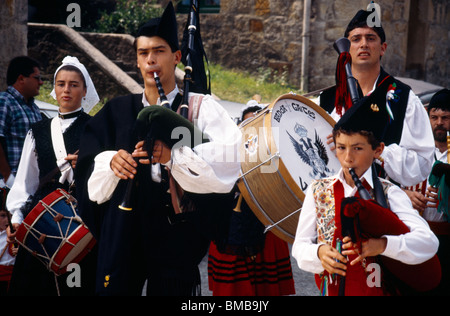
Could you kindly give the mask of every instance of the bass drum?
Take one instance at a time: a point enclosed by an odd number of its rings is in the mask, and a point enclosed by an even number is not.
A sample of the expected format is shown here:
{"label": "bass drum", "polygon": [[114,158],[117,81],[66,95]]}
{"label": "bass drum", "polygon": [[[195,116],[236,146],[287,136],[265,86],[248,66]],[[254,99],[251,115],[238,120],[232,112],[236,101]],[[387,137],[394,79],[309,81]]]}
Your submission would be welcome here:
{"label": "bass drum", "polygon": [[292,94],[282,96],[260,112],[256,117],[244,121],[240,126],[243,138],[240,148],[241,166],[241,175],[238,185],[239,189],[245,200],[258,218],[266,227],[283,240],[293,243],[302,206],[307,188],[312,181],[336,174],[340,168],[340,163],[327,144],[327,136],[331,134],[335,122],[323,109],[307,98]]}

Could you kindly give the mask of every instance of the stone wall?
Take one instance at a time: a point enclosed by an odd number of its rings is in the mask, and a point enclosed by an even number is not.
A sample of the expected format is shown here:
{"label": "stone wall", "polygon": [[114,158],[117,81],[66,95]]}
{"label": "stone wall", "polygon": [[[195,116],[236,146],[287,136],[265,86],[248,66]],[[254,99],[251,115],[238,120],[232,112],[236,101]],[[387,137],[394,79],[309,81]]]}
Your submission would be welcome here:
{"label": "stone wall", "polygon": [[[201,18],[202,36],[210,60],[229,68],[235,68],[256,74],[260,68],[269,68],[279,72],[288,71],[290,83],[295,86],[300,86],[302,59],[303,12],[304,0],[221,0],[221,10],[219,14],[203,14]],[[388,47],[387,54],[383,57],[382,64],[387,71],[397,76],[407,76],[444,86],[450,86],[450,71],[448,63],[450,27],[450,2],[446,0],[378,0],[382,13],[382,22],[387,34]],[[367,7],[369,0],[311,0],[308,79],[309,92],[333,84],[337,55],[332,46],[334,41],[343,35],[346,25],[358,10]],[[7,45],[0,46],[0,77],[4,78],[8,60],[14,56],[26,53],[26,0],[2,0],[0,4],[0,35]],[[181,36],[187,18],[186,14],[180,14],[178,17]],[[43,39],[36,38],[36,44],[45,47],[46,43],[38,43]],[[113,45],[107,52],[116,50]],[[4,83],[4,79],[0,79],[0,87]],[[102,51],[106,53],[102,44]],[[107,56],[112,60],[116,58]]]}
{"label": "stone wall", "polygon": [[0,91],[6,90],[6,73],[9,62],[11,59],[19,55],[27,55],[27,28],[26,24],[28,11],[28,5],[27,0],[0,0],[0,38],[2,43],[0,46]]}
{"label": "stone wall", "polygon": [[425,43],[421,42],[419,36],[417,45],[426,47],[424,56],[425,64],[424,71],[426,80],[450,88],[450,65],[449,61],[450,51],[450,46],[449,42],[450,38],[450,1],[446,0],[434,0],[428,2],[427,13],[423,18],[427,27],[427,40]]}
{"label": "stone wall", "polygon": [[143,86],[143,80],[137,65],[136,53],[133,44],[135,39],[133,36],[126,34],[115,34],[93,33],[84,32],[80,34],[90,43],[98,49],[108,58],[122,69],[138,83]]}
{"label": "stone wall", "polygon": [[[310,86],[312,90],[321,88],[334,83],[337,54],[333,47],[334,41],[343,36],[347,25],[356,12],[361,9],[366,7],[368,2],[365,0],[353,0],[351,1],[341,0],[331,2],[327,1],[314,1],[313,10],[313,16],[311,23],[310,64],[311,66],[309,70]],[[409,0],[400,0],[394,1],[380,0],[376,2],[380,5],[382,14],[382,24],[386,34],[388,46],[387,51],[382,61],[382,66],[389,72],[395,75],[403,75],[405,67],[406,56],[409,9]]]}
{"label": "stone wall", "polygon": [[[202,37],[210,60],[228,67],[236,68],[255,73],[261,67],[269,67],[275,70],[288,69],[291,84],[300,86],[304,0],[222,0],[220,14],[205,14],[201,16]],[[382,23],[387,35],[388,50],[381,64],[387,71],[397,76],[410,76],[444,86],[450,86],[448,59],[448,44],[450,19],[449,0],[378,0],[382,13]],[[309,54],[309,91],[319,89],[333,84],[337,55],[332,46],[335,40],[342,36],[348,23],[357,11],[367,7],[369,0],[313,0],[311,6],[311,22]],[[418,59],[418,68],[422,67],[422,72],[416,70],[408,60]],[[180,31],[186,22],[186,15],[179,15]],[[412,48],[423,47],[423,52],[415,53]]]}
{"label": "stone wall", "polygon": [[114,80],[110,77],[110,73],[106,73],[92,60],[86,54],[86,52],[79,49],[60,32],[56,29],[50,29],[46,27],[33,26],[29,28],[28,45],[28,55],[38,60],[42,66],[41,72],[44,78],[52,83],[55,70],[60,66],[63,59],[68,55],[77,57],[85,66],[88,70],[101,100],[105,99],[109,100],[117,96],[129,94],[130,92],[126,88],[121,86]]}
{"label": "stone wall", "polygon": [[[202,35],[209,58],[214,62],[232,68],[238,68],[254,73],[260,68],[271,68],[280,72],[287,68],[290,74],[290,80],[295,84],[299,83],[301,65],[302,31],[302,17],[303,1],[287,0],[251,0],[247,1],[233,0],[221,0],[221,11],[219,15],[201,15]],[[186,16],[180,16],[180,25],[186,23]]]}

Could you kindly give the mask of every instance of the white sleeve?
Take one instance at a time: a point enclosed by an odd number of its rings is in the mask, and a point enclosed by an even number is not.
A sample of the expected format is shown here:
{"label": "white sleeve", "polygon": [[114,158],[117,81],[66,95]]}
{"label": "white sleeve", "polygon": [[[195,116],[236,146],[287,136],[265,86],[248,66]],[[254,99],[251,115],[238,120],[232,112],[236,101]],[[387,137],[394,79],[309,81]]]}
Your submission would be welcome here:
{"label": "white sleeve", "polygon": [[388,192],[388,196],[391,209],[410,230],[407,234],[396,236],[383,236],[387,238],[387,247],[382,255],[389,257],[407,264],[414,265],[420,264],[432,258],[437,252],[439,245],[438,239],[430,229],[427,223],[412,206],[411,202],[407,195],[397,186],[392,186]]}
{"label": "white sleeve", "polygon": [[93,202],[100,204],[104,203],[110,199],[120,180],[114,173],[110,166],[111,161],[113,157],[117,152],[115,151],[106,151],[97,155],[94,160],[94,169],[88,181],[87,187],[88,189],[89,199]]}
{"label": "white sleeve", "polygon": [[25,139],[21,157],[14,183],[8,195],[6,205],[12,216],[11,222],[19,224],[24,220],[23,215],[20,209],[27,201],[30,195],[34,195],[38,189],[39,183],[39,169],[37,159],[35,152],[35,142],[31,129]]}
{"label": "white sleeve", "polygon": [[321,245],[317,243],[317,230],[316,217],[317,219],[315,204],[312,192],[313,191],[308,188],[300,216],[294,243],[292,249],[292,255],[296,260],[299,268],[305,271],[318,274],[324,271],[324,269],[318,256],[318,250]]}
{"label": "white sleeve", "polygon": [[421,182],[427,178],[431,171],[432,167],[435,147],[433,134],[427,113],[419,98],[411,91],[409,97],[408,104],[405,116],[400,144],[393,144],[386,147],[381,157],[385,160],[384,167],[390,178],[399,183],[405,186],[412,186]]}
{"label": "white sleeve", "polygon": [[195,125],[206,135],[210,138],[210,142],[198,145],[191,149],[188,147],[177,148],[172,151],[172,162],[166,165],[171,169],[171,173],[180,186],[186,191],[199,194],[218,193],[227,193],[231,191],[235,184],[239,175],[240,170],[239,155],[239,148],[241,140],[241,132],[229,115],[211,96],[207,95],[203,98],[198,120]]}

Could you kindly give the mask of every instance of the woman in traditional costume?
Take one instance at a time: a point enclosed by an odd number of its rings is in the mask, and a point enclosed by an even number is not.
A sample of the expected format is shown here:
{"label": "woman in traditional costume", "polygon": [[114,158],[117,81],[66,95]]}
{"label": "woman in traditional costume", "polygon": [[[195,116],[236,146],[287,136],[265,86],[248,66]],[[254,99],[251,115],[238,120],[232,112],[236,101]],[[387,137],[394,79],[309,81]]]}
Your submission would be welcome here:
{"label": "woman in traditional costume", "polygon": [[[15,182],[8,196],[7,203],[8,210],[12,213],[12,224],[16,230],[32,209],[37,205],[39,201],[58,188],[62,188],[76,197],[74,182],[74,170],[77,160],[81,134],[86,124],[91,117],[87,114],[99,100],[95,87],[84,65],[75,57],[67,56],[54,74],[54,88],[51,94],[59,105],[58,116],[52,119],[46,119],[33,125],[26,138]],[[20,247],[11,282],[10,295],[62,295],[93,294],[93,288],[90,284],[88,276],[88,268],[84,269],[83,283],[81,287],[72,289],[68,287],[64,275],[57,277],[25,249]]]}

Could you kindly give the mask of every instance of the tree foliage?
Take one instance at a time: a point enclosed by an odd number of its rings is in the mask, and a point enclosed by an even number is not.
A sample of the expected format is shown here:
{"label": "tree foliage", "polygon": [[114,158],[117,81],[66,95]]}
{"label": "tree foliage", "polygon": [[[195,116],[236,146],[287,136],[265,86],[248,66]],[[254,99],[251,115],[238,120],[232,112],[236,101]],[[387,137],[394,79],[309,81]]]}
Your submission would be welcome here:
{"label": "tree foliage", "polygon": [[135,36],[140,26],[142,25],[150,19],[161,16],[163,10],[156,0],[117,0],[116,8],[112,13],[102,12],[100,20],[97,23],[97,31],[105,33],[123,33]]}

